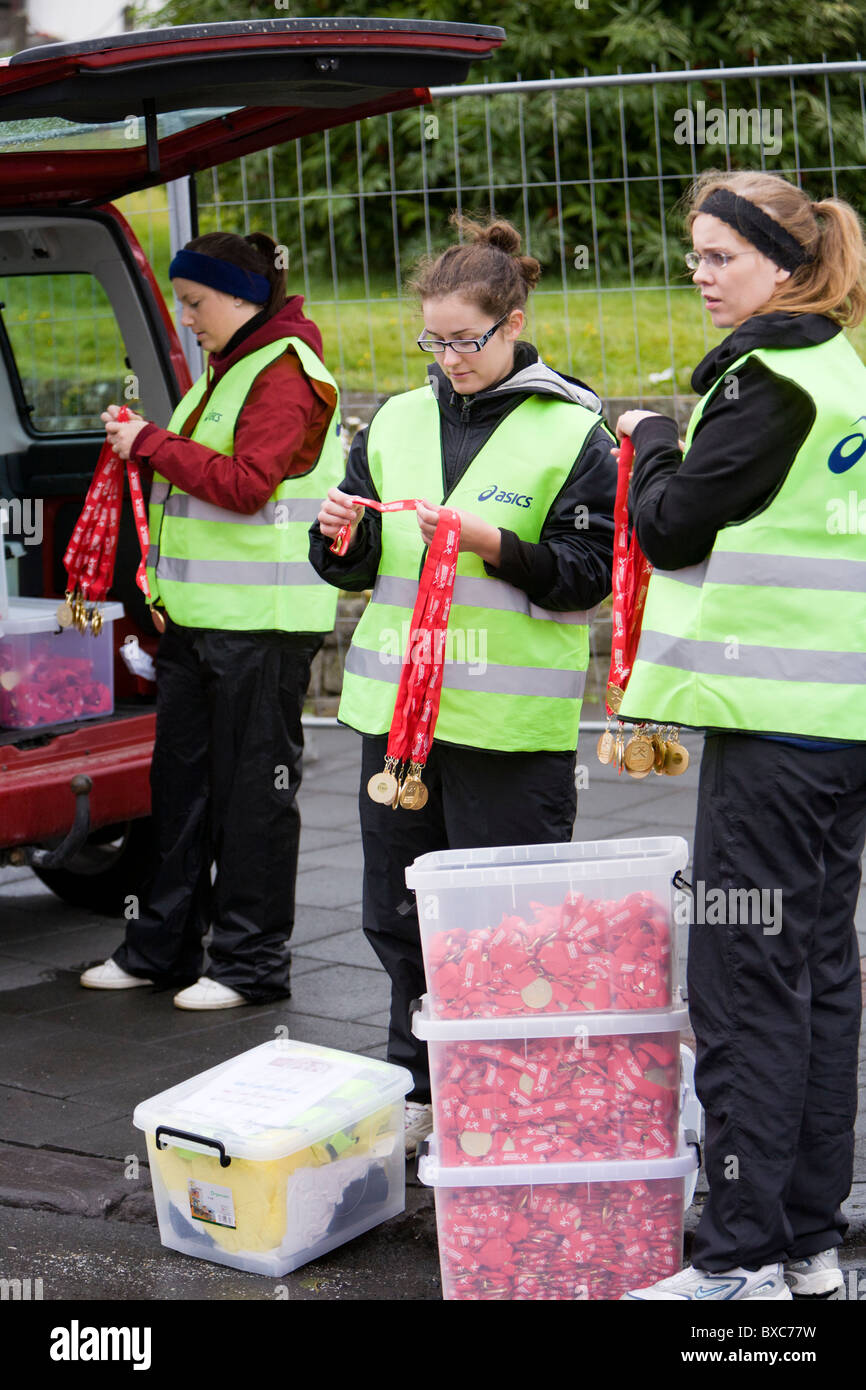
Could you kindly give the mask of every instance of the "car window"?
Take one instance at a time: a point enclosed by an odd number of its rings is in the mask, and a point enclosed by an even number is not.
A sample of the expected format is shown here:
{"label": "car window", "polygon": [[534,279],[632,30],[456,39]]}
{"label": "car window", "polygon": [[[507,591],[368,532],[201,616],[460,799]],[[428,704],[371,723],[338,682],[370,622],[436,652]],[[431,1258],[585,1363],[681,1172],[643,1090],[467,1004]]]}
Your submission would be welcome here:
{"label": "car window", "polygon": [[103,428],[99,415],[109,402],[124,399],[125,378],[129,375],[125,349],[111,304],[100,283],[90,273],[52,273],[0,277],[0,299],[3,323],[28,412],[30,428],[39,433],[62,433]]}
{"label": "car window", "polygon": [[[0,121],[0,153],[50,152],[55,151],[97,149],[103,152],[144,144],[146,140],[145,118],[133,112],[121,119],[97,123],[65,120],[59,117],[30,118]],[[238,107],[203,107],[197,109],[159,113],[157,117],[157,138],[162,140],[209,121],[231,115]]]}

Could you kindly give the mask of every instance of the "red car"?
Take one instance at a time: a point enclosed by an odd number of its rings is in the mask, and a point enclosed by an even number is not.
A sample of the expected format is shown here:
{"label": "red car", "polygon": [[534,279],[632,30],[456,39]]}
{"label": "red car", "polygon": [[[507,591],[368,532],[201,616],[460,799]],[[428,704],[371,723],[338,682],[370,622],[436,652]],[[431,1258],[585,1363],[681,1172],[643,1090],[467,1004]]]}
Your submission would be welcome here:
{"label": "red car", "polygon": [[[27,534],[11,532],[10,587],[20,595],[62,598],[65,586],[62,558],[104,439],[98,412],[132,379],[146,415],[164,423],[191,381],[178,336],[140,244],[109,199],[174,179],[297,136],[429,101],[428,86],[463,81],[472,62],[487,57],[505,39],[503,29],[467,24],[337,18],[319,20],[281,19],[175,27],[27,50],[0,64],[0,282],[0,495]],[[0,864],[30,863],[45,883],[70,903],[115,914],[146,874],[151,841],[148,775],[154,734],[153,687],[138,681],[115,659],[115,712],[83,722],[0,730]],[[115,649],[130,631],[152,652],[157,639],[135,580],[137,538],[126,496],[113,589],[127,616],[112,625]],[[105,381],[75,390],[75,369],[104,365]],[[66,325],[52,348],[52,332],[62,319]]]}

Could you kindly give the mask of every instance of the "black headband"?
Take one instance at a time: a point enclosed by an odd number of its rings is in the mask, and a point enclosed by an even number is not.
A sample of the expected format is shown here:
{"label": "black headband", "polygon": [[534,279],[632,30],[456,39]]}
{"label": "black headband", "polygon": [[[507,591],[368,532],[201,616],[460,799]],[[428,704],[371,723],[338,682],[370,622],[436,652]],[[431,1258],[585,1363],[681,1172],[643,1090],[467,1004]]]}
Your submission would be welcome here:
{"label": "black headband", "polygon": [[811,262],[814,258],[783,226],[754,203],[726,189],[716,189],[701,203],[695,212],[709,214],[728,224],[737,231],[758,250],[783,269],[792,272],[802,265]]}
{"label": "black headband", "polygon": [[202,253],[181,248],[174,256],[169,266],[169,279],[184,278],[258,305],[264,305],[270,297],[271,287],[266,277],[238,266],[234,263]]}

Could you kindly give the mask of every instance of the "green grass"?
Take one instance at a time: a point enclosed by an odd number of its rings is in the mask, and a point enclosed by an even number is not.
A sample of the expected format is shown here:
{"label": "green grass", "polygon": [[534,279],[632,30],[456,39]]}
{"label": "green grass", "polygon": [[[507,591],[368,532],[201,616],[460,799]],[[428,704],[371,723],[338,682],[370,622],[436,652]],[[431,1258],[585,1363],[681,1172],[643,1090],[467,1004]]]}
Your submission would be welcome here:
{"label": "green grass", "polygon": [[[691,394],[691,369],[723,335],[712,328],[686,273],[675,289],[606,286],[600,291],[585,272],[568,273],[588,278],[566,294],[557,288],[557,271],[551,270],[530,302],[526,335],[551,366],[584,380],[604,397],[668,397]],[[360,279],[340,279],[337,295],[332,281],[313,280],[304,308],[322,329],[326,360],[345,390],[384,395],[422,384],[430,358],[414,345],[422,325],[419,308],[411,299],[400,299],[393,277],[379,277],[366,287]],[[80,290],[69,295],[54,276],[51,295],[22,288],[6,295],[8,328],[22,340],[22,368],[40,380],[72,377],[82,381],[110,377],[121,368],[112,319],[82,305]],[[153,189],[124,198],[119,204],[144,248],[172,312],[177,310],[167,273],[170,259],[169,228],[164,189]],[[866,357],[866,326],[851,334],[855,346]],[[304,293],[303,276],[290,273],[290,289]],[[669,373],[672,367],[676,375],[656,383],[650,374]]]}

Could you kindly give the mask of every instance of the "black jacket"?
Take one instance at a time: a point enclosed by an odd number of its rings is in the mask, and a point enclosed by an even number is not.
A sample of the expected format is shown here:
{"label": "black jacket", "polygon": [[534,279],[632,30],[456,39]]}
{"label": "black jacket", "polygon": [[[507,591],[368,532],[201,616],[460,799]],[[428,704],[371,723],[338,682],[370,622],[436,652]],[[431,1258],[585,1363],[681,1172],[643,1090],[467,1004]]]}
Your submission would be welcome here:
{"label": "black jacket", "polygon": [[[500,567],[485,566],[487,573],[525,591],[534,604],[555,611],[575,611],[592,607],[609,594],[611,586],[614,502],[617,470],[610,452],[613,440],[602,420],[585,440],[543,526],[538,543],[522,541],[514,532],[501,528],[502,550]],[[443,478],[442,497],[427,500],[442,503],[505,416],[534,393],[578,401],[593,410],[600,411],[600,400],[583,384],[545,367],[532,344],[516,344],[514,371],[493,387],[470,397],[458,395],[436,363],[428,369],[439,404]],[[349,591],[372,588],[378,572],[381,553],[381,516],[368,508],[357,529],[349,554],[337,558],[316,522],[311,529],[310,561],[327,582]],[[353,440],[341,489],[349,494],[377,498],[367,459],[367,429]],[[526,459],[527,485],[532,477],[532,459]],[[412,479],[406,478],[406,495],[412,495]]]}
{"label": "black jacket", "polygon": [[679,451],[676,422],[662,415],[641,421],[634,430],[635,462],[629,496],[629,514],[636,525],[639,543],[650,562],[662,569],[672,570],[701,563],[713,548],[718,530],[728,524],[743,521],[764,509],[780,489],[815,418],[815,406],[810,396],[790,380],[774,374],[762,361],[752,358],[730,375],[727,370],[742,354],[758,348],[805,348],[827,341],[842,330],[825,315],[774,313],[754,316],[737,328],[703,359],[693,374],[692,385],[701,396],[717,385],[696,428],[686,460]]}

